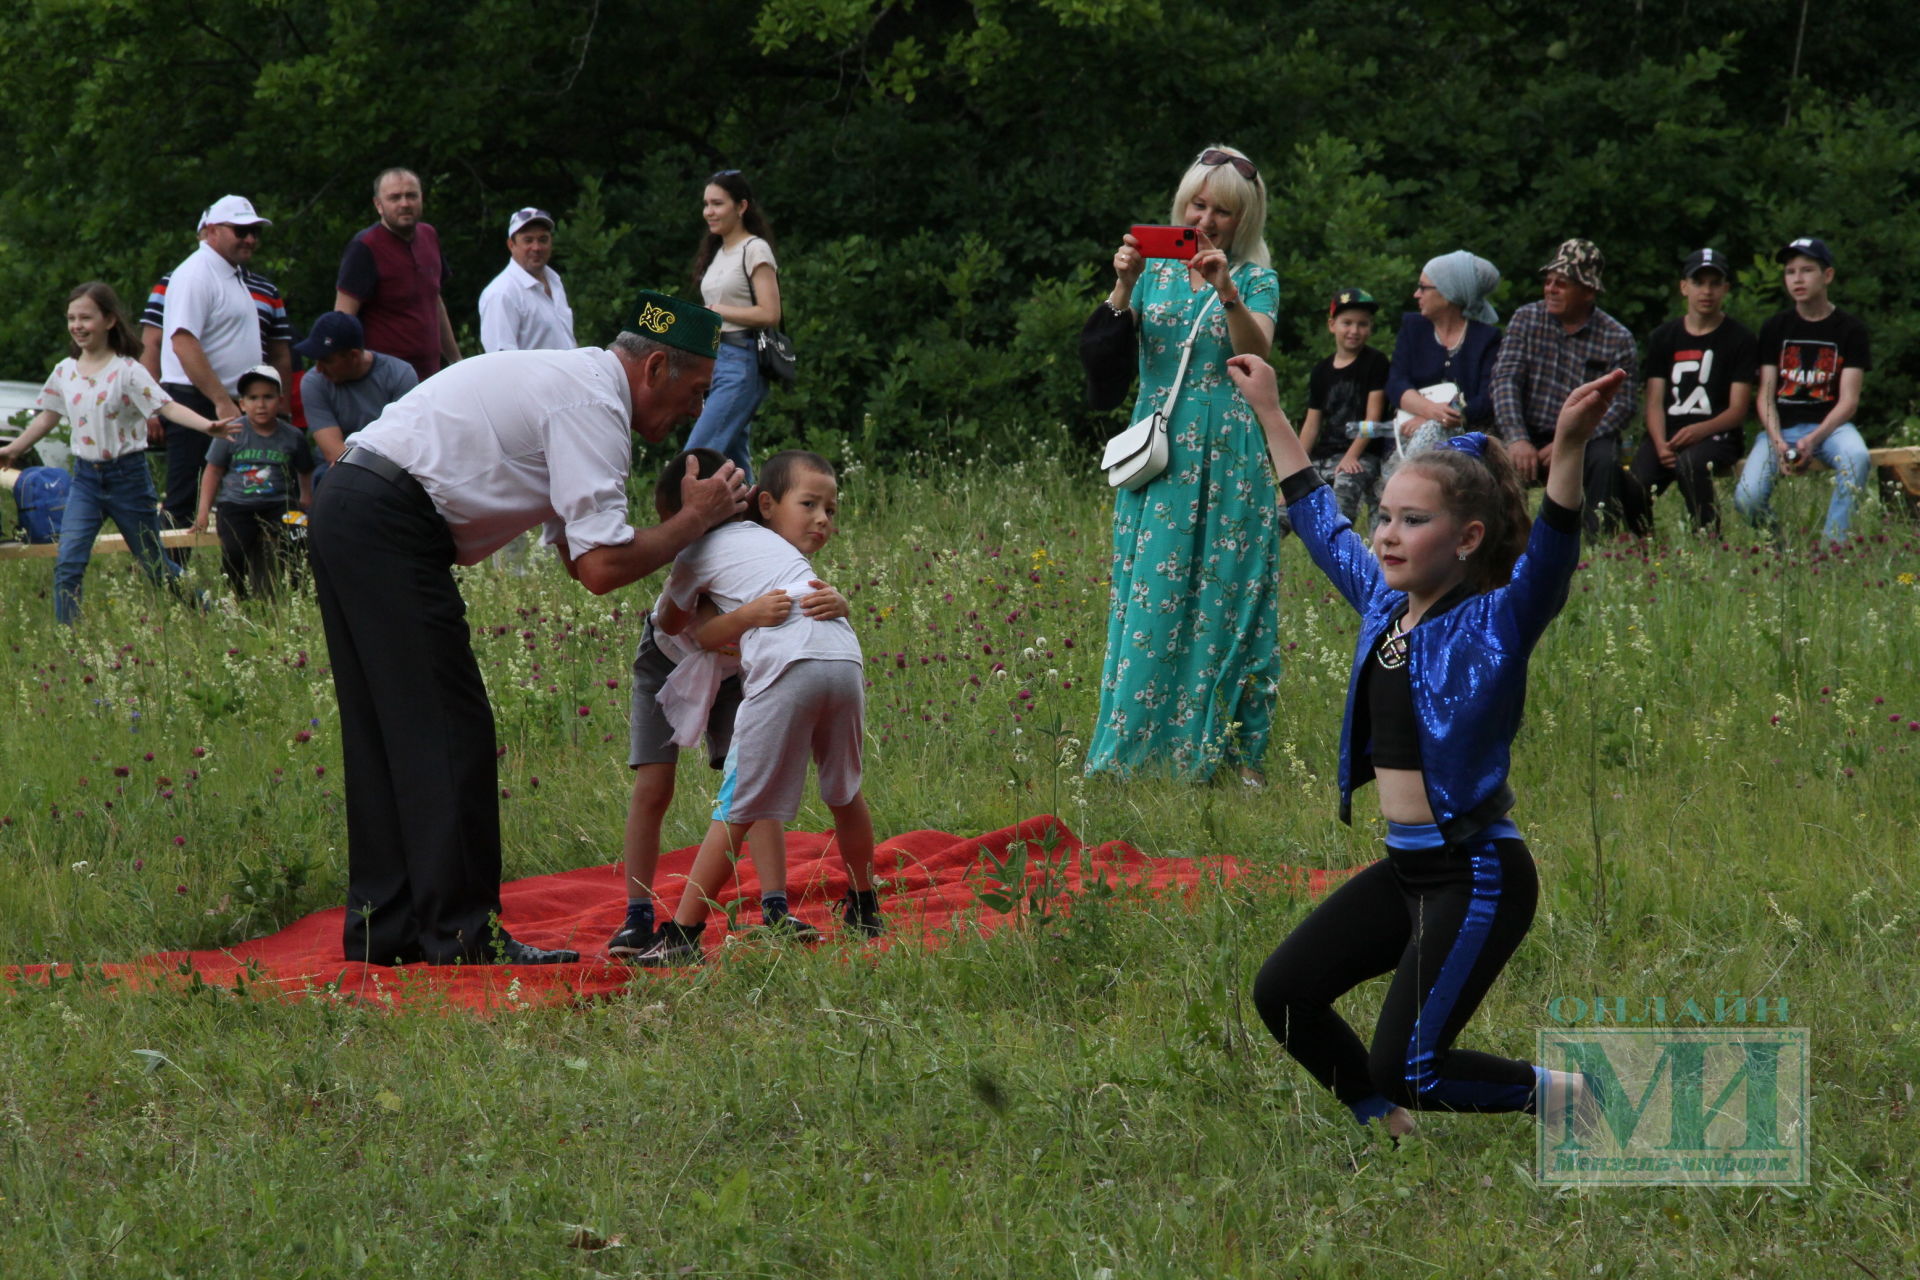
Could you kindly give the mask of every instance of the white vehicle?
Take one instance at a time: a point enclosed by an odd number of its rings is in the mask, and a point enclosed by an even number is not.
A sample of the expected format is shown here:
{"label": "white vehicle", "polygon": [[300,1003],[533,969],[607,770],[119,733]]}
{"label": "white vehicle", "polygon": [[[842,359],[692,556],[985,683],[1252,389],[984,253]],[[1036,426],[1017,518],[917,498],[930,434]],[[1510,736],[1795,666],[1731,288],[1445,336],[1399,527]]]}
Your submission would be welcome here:
{"label": "white vehicle", "polygon": [[[0,442],[9,441],[17,436],[19,428],[13,425],[13,419],[23,410],[30,413],[34,410],[43,384],[0,380]],[[50,466],[66,468],[70,454],[64,435],[67,428],[64,423],[37,444],[36,448],[43,463]]]}

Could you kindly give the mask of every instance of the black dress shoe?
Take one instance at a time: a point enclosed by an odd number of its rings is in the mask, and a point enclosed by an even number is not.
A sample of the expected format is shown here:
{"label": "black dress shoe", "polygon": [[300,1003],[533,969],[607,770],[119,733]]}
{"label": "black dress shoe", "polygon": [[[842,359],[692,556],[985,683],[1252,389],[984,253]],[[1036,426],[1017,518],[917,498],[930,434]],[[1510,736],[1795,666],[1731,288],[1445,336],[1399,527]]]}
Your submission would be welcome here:
{"label": "black dress shoe", "polygon": [[498,963],[507,964],[542,965],[578,963],[580,954],[574,950],[542,948],[523,943],[503,932],[497,938]]}

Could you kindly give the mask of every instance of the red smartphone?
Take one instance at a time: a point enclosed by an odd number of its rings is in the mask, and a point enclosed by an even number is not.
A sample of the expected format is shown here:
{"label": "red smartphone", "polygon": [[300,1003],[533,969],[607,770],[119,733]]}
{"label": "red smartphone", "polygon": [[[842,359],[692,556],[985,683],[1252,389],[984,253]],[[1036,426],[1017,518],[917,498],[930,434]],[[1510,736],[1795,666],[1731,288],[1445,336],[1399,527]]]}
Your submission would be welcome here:
{"label": "red smartphone", "polygon": [[1190,260],[1199,249],[1199,235],[1195,226],[1135,225],[1129,229],[1143,257]]}

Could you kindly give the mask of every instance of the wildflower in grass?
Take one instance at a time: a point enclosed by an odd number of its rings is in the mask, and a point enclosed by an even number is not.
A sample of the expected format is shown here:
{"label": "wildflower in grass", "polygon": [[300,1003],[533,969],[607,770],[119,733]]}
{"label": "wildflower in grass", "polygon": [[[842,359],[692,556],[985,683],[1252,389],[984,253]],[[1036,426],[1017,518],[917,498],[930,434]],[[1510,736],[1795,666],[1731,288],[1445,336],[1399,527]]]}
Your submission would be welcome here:
{"label": "wildflower in grass", "polygon": [[172,839],[173,844],[177,847],[183,847],[187,843],[185,836],[176,834]]}
{"label": "wildflower in grass", "polygon": [[310,731],[306,729],[301,729],[294,734],[293,741],[297,744],[304,744],[310,741],[312,736]]}
{"label": "wildflower in grass", "polygon": [[114,766],[113,771],[113,776],[122,778],[130,776],[131,771],[129,766]]}

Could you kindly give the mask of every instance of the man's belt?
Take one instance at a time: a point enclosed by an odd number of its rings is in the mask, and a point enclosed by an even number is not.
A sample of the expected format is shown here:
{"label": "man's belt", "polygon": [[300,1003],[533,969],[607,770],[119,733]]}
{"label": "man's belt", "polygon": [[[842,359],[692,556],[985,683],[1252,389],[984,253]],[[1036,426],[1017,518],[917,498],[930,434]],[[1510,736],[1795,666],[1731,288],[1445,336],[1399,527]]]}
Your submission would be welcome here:
{"label": "man's belt", "polygon": [[417,499],[437,511],[430,496],[416,477],[393,461],[365,447],[350,447],[340,460],[340,465],[352,465],[368,470],[386,480],[408,495]]}

